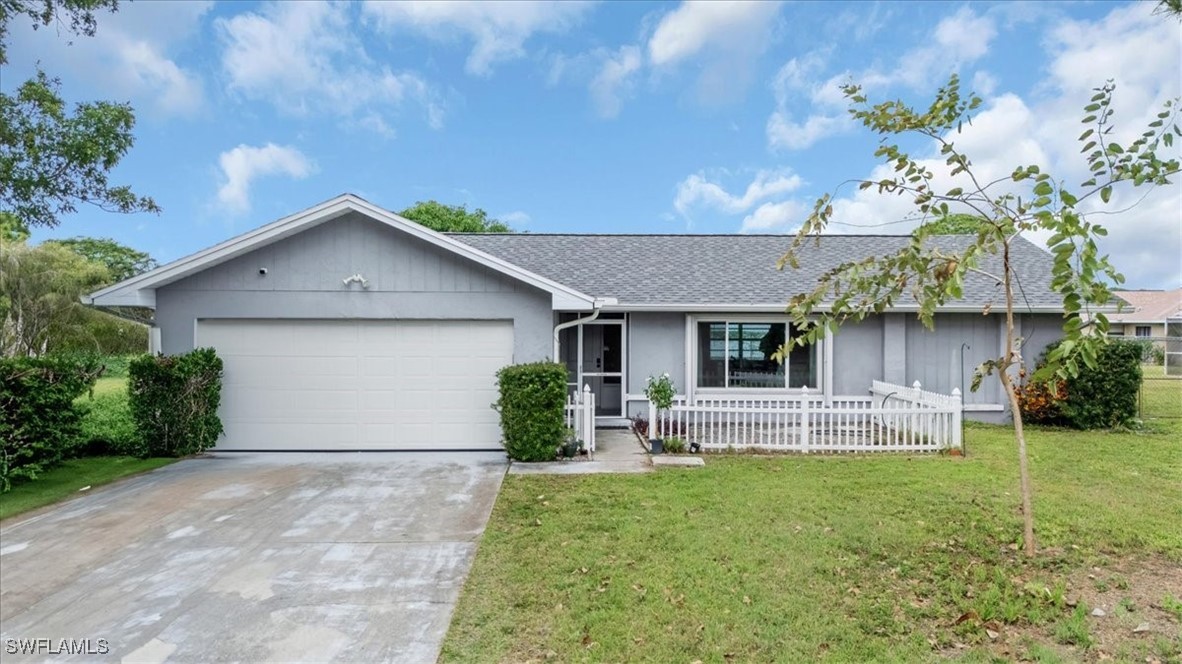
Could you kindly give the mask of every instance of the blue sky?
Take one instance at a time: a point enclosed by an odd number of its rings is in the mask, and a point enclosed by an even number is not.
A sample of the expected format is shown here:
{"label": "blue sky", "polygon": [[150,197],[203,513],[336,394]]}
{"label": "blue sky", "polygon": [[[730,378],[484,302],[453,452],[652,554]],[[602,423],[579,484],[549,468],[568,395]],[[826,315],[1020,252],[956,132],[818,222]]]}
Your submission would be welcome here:
{"label": "blue sky", "polygon": [[[127,99],[138,109],[137,142],[113,178],[157,199],[162,215],[119,216],[85,209],[35,238],[81,235],[110,236],[168,261],[347,191],[396,211],[424,198],[483,208],[519,229],[535,232],[790,232],[805,217],[812,200],[846,180],[873,175],[876,137],[850,123],[837,85],[850,79],[864,84],[872,97],[924,102],[954,71],[986,101],[976,120],[957,141],[985,173],[1007,174],[1019,163],[1037,163],[1071,183],[1084,179],[1075,142],[1081,106],[1104,79],[1116,79],[1118,132],[1138,133],[1165,100],[1182,94],[1182,25],[1151,13],[1153,3],[538,3],[199,3],[124,2],[117,14],[100,16],[94,39],[13,25],[9,65],[0,71],[0,86],[9,91],[40,62],[72,99]],[[1182,287],[1182,198],[1176,185],[1150,194],[1130,211],[1099,217],[1112,231],[1105,246],[1134,288]],[[904,201],[838,188],[838,232],[907,232],[907,207]],[[1139,194],[1114,200],[1116,210],[1138,200]],[[931,146],[915,142],[916,154],[931,153]]]}

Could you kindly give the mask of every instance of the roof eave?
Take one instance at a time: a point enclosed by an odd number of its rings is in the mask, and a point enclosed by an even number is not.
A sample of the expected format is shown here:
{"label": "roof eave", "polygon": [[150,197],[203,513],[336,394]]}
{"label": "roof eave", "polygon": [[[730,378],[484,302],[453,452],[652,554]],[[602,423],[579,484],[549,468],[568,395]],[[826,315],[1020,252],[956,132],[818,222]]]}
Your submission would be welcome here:
{"label": "roof eave", "polygon": [[[754,304],[724,303],[636,303],[622,302],[618,304],[603,307],[603,312],[641,312],[648,311],[657,312],[680,311],[752,312],[761,313],[776,312],[785,312],[789,306],[785,303],[758,303]],[[1014,311],[1019,314],[1063,314],[1063,308],[1059,306],[1033,306]],[[937,313],[983,313],[984,306],[965,306],[945,306],[937,308]],[[901,305],[892,307],[887,312],[911,313],[920,311],[919,305]],[[829,307],[822,305],[815,309],[820,312],[828,311]],[[994,313],[1001,313],[1003,310],[995,306],[991,308]]]}
{"label": "roof eave", "polygon": [[383,209],[351,194],[344,194],[155,269],[84,296],[83,301],[94,306],[155,306],[155,289],[235,258],[261,246],[279,241],[310,227],[324,223],[350,212],[358,212],[422,240],[550,293],[554,309],[587,311],[595,307],[595,298],[541,276]]}

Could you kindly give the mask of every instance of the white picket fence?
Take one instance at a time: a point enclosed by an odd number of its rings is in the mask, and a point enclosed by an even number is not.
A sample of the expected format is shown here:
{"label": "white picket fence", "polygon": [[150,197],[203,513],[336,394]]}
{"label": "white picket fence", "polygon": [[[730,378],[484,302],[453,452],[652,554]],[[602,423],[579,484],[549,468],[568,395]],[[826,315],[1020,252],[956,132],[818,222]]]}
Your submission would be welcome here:
{"label": "white picket fence", "polygon": [[565,423],[567,427],[573,429],[577,438],[583,441],[586,448],[592,454],[595,450],[595,396],[589,385],[585,385],[582,390],[573,390],[568,396],[565,408]]}
{"label": "white picket fence", "polygon": [[657,415],[654,404],[649,403],[649,423],[656,422],[657,437],[676,436],[705,450],[753,450],[809,452],[914,452],[961,448],[961,399],[958,389],[947,395],[924,391],[918,382],[909,387],[874,381],[870,396],[845,396],[826,398],[820,394],[810,394],[806,388],[799,394],[770,397],[699,397],[690,402],[683,398],[676,399],[670,409]]}

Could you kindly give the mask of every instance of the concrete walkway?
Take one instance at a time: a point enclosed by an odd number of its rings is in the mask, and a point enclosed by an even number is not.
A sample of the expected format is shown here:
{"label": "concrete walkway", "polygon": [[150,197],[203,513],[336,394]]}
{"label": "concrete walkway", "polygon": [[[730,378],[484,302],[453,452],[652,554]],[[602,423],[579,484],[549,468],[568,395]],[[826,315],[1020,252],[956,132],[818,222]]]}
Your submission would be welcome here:
{"label": "concrete walkway", "polygon": [[648,455],[634,435],[628,429],[599,429],[596,433],[596,452],[592,455],[561,461],[537,463],[512,463],[508,472],[512,474],[583,474],[606,473],[636,473],[649,472],[653,469]]}

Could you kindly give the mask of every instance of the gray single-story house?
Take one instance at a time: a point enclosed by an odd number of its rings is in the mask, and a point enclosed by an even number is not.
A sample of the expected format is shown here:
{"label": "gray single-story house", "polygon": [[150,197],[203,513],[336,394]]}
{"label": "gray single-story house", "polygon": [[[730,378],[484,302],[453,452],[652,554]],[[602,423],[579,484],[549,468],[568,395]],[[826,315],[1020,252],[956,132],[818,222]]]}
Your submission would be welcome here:
{"label": "gray single-story house", "polygon": [[[999,355],[1004,338],[1003,315],[981,313],[986,304],[1002,309],[1000,286],[979,274],[967,276],[963,301],[939,310],[934,331],[926,330],[906,305],[840,331],[776,364],[767,355],[793,332],[784,311],[789,296],[812,288],[819,274],[843,262],[899,247],[907,236],[826,236],[805,255],[798,271],[774,267],[791,239],[781,235],[440,234],[352,195],[343,195],[95,293],[87,301],[96,306],[141,306],[155,308],[152,351],[173,354],[214,346],[226,364],[221,414],[226,430],[219,450],[483,449],[500,445],[494,372],[506,365],[555,357],[569,367],[571,387],[588,385],[596,395],[596,416],[601,425],[617,425],[648,407],[643,394],[647,376],[668,373],[686,398],[714,395],[785,395],[805,389],[820,395],[865,395],[873,379],[945,392],[970,385],[974,366]],[[1063,307],[1049,287],[1051,258],[1044,250],[1020,238],[1013,248],[1024,294],[1020,327],[1028,361],[1059,335]],[[969,417],[1004,419],[1002,389],[991,379],[978,393],[963,389]],[[948,236],[938,240],[953,245],[966,240]]]}

